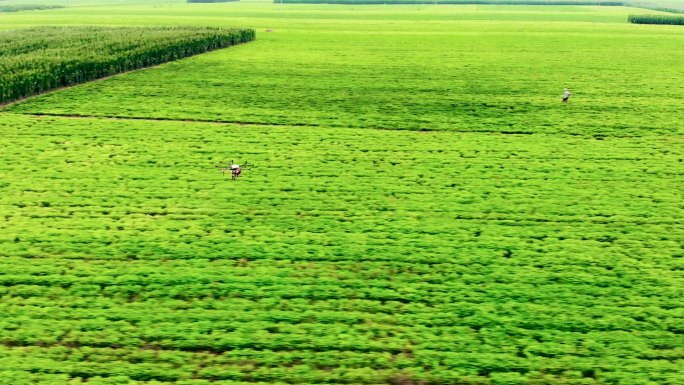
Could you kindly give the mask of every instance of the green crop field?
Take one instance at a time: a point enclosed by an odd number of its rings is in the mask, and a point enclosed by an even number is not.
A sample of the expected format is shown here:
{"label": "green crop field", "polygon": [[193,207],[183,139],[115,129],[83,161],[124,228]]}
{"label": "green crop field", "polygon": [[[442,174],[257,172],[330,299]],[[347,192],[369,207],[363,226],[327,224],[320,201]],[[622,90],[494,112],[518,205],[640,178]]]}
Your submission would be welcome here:
{"label": "green crop field", "polygon": [[[37,96],[2,108],[0,121],[0,385],[59,384],[330,384],[460,385],[569,384],[679,385],[684,380],[684,149],[684,27],[628,23],[629,14],[667,15],[658,11],[624,7],[492,5],[307,5],[249,1],[209,4],[155,1],[98,3],[94,0],[74,0],[64,8],[0,14],[2,31],[43,26],[194,26],[256,29],[253,42]],[[235,182],[214,167],[232,160],[255,164]],[[573,93],[568,104],[560,103],[565,86]]]}
{"label": "green crop field", "polygon": [[76,27],[41,27],[11,31],[0,31],[0,68],[4,69],[0,76],[0,103],[9,102],[62,87],[69,86],[175,60],[194,55],[251,41],[255,36],[255,31],[246,29],[239,30],[231,29],[180,27],[136,28]]}

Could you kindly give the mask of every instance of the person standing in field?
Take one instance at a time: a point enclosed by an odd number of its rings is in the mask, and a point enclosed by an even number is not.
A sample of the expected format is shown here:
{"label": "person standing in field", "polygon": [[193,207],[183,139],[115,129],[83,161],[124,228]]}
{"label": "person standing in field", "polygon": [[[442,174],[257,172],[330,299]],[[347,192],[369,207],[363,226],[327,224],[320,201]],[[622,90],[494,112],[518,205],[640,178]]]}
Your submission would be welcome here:
{"label": "person standing in field", "polygon": [[562,101],[565,104],[567,104],[568,100],[572,94],[570,92],[567,88],[564,88],[563,96]]}

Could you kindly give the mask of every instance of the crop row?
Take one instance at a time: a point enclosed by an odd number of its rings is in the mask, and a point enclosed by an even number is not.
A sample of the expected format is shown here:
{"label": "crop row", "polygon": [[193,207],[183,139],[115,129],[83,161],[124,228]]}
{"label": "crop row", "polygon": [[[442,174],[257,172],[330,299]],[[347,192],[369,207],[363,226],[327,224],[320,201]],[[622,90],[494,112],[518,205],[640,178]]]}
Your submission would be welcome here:
{"label": "crop row", "polygon": [[[285,383],[398,383],[395,379],[402,375],[416,381],[423,380],[430,384],[441,384],[455,382],[470,384],[538,384],[551,382],[565,384],[613,384],[628,378],[645,383],[649,380],[662,384],[675,384],[677,371],[675,364],[657,360],[643,361],[622,358],[610,359],[595,358],[583,365],[570,355],[559,359],[541,357],[536,360],[527,360],[514,354],[495,352],[483,354],[474,353],[412,352],[408,349],[398,354],[368,354],[344,351],[318,352],[295,351],[287,352],[264,350],[236,349],[221,355],[158,350],[153,348],[138,350],[119,348],[92,348],[47,347],[43,348],[0,348],[3,355],[0,363],[5,367],[37,373],[66,374],[73,378],[121,375],[134,380],[182,381],[190,379],[248,381],[281,381]],[[632,366],[624,372],[615,372],[614,367],[621,359]],[[27,366],[29,356],[33,364]],[[508,382],[502,380],[508,376]]]}
{"label": "crop row", "polygon": [[647,15],[629,15],[628,20],[630,23],[641,24],[650,24],[673,25],[684,25],[684,16],[672,15],[659,15],[649,14]]}
{"label": "crop row", "polygon": [[274,3],[294,3],[317,4],[404,4],[408,5],[413,4],[476,4],[509,5],[589,5],[612,6],[624,6],[625,2],[613,1],[607,1],[567,0],[433,0],[435,1],[427,0],[281,0],[273,0]]}
{"label": "crop row", "polygon": [[0,69],[0,104],[57,88],[76,84],[140,68],[154,65],[254,40],[255,30],[184,27],[173,27],[153,28],[149,27],[123,28],[88,27],[37,27],[32,29],[1,32],[0,37]]}
{"label": "crop row", "polygon": [[239,0],[188,0],[185,2],[190,3],[217,3],[228,2],[241,1]]}
{"label": "crop row", "polygon": [[[539,319],[517,320],[513,324],[533,328],[554,328],[554,320],[539,312],[552,309],[576,321],[555,328],[579,331],[600,330],[624,330],[630,327],[640,330],[660,329],[681,332],[682,328],[671,323],[682,315],[673,310],[676,306],[676,294],[682,291],[668,289],[667,281],[644,283],[638,286],[606,287],[607,280],[593,285],[582,281],[588,274],[566,275],[565,281],[554,285],[554,281],[537,285],[499,281],[496,277],[504,274],[497,271],[491,279],[471,280],[466,277],[452,278],[454,284],[406,284],[401,286],[387,278],[377,277],[371,287],[360,289],[360,283],[324,284],[311,284],[301,279],[299,283],[262,282],[267,279],[237,279],[233,282],[223,282],[174,284],[166,291],[161,283],[121,284],[99,280],[95,282],[85,281],[66,288],[41,285],[53,281],[49,278],[30,284],[15,283],[10,277],[4,284],[15,284],[11,288],[3,289],[2,293],[12,304],[24,302],[50,307],[50,301],[41,298],[63,297],[77,303],[96,300],[101,296],[102,306],[134,301],[153,302],[157,300],[172,303],[197,299],[195,306],[206,306],[208,310],[203,316],[216,318],[228,314],[232,317],[254,320],[253,316],[237,316],[233,312],[243,311],[241,301],[246,301],[246,306],[273,298],[283,302],[284,311],[270,316],[297,323],[321,319],[310,312],[316,308],[320,308],[328,302],[346,307],[349,311],[378,312],[378,321],[385,319],[380,312],[407,311],[406,317],[387,319],[386,322],[399,323],[424,322],[431,325],[442,325],[471,317],[469,324],[482,312],[477,308],[492,302],[502,301],[510,304],[501,308],[501,312],[512,317],[529,312]],[[432,318],[424,314],[410,315],[413,310],[420,311],[424,308],[433,311],[452,311],[454,318]],[[359,322],[360,313],[344,317],[332,315],[331,320],[349,323]],[[223,300],[238,302],[222,311],[226,306],[217,303]],[[302,301],[322,302],[313,307],[301,306]],[[597,310],[582,311],[582,305],[594,305]],[[612,305],[593,298],[597,296],[614,301]],[[177,276],[168,278],[168,282],[190,279]],[[616,318],[612,320],[604,319],[604,312]],[[557,287],[557,291],[551,293],[539,292]],[[126,316],[135,321],[138,314],[134,313]],[[559,309],[559,302],[566,303],[567,309]],[[301,309],[302,314],[292,314],[292,309]],[[527,300],[536,305],[519,305]],[[640,312],[633,310],[639,307],[648,309]]]}
{"label": "crop row", "polygon": [[[643,334],[670,339],[675,346],[682,343],[682,311],[675,308],[677,300],[662,290],[655,292],[664,298],[639,299],[634,293],[635,299],[624,299],[609,290],[594,291],[605,298],[614,298],[621,306],[591,301],[585,305],[570,298],[565,306],[562,299],[569,298],[573,285],[560,285],[558,298],[534,298],[534,290],[550,290],[550,285],[536,287],[492,284],[485,288],[469,285],[451,288],[459,293],[478,290],[479,297],[463,295],[441,296],[444,305],[409,298],[359,299],[334,287],[316,287],[346,297],[327,299],[304,292],[297,298],[286,298],[292,292],[290,287],[273,285],[268,287],[268,296],[253,300],[241,297],[235,292],[217,299],[161,296],[159,287],[151,287],[152,293],[139,296],[141,287],[128,287],[124,297],[112,298],[113,291],[102,290],[102,298],[93,298],[98,289],[97,285],[82,285],[70,291],[22,286],[3,294],[9,303],[1,307],[6,316],[0,326],[3,341],[19,345],[61,342],[66,331],[71,330],[72,341],[83,345],[108,346],[115,344],[130,344],[137,346],[145,342],[164,340],[167,348],[220,351],[232,343],[245,347],[289,348],[287,339],[301,340],[297,345],[302,349],[320,349],[325,345],[335,345],[337,349],[365,351],[395,351],[408,342],[426,349],[451,351],[456,340],[437,341],[439,335],[461,336],[471,343],[470,334],[483,329],[498,330],[512,337],[517,334],[558,336],[567,333],[602,333],[614,337],[632,332],[635,340]],[[347,346],[343,340],[321,340],[331,326],[343,334],[364,336],[362,340],[384,340],[384,345],[361,345]],[[269,338],[249,340],[246,336],[257,331]],[[581,285],[577,285],[578,298],[590,297]],[[301,310],[257,310],[268,304],[275,308]],[[195,342],[180,337],[184,334],[198,336]],[[222,333],[228,338],[224,343],[215,340]],[[335,303],[345,307],[346,311],[332,309]],[[513,293],[505,295],[505,289],[513,289]],[[559,316],[565,321],[560,324],[556,321]],[[196,287],[190,290],[201,296]],[[523,302],[529,296],[532,303]],[[59,303],[54,300],[60,294]],[[88,295],[79,297],[85,291]]]}
{"label": "crop row", "polygon": [[0,5],[0,13],[5,12],[16,12],[34,10],[43,10],[61,8],[66,8],[61,5],[50,5],[28,4],[13,4],[11,5]]}

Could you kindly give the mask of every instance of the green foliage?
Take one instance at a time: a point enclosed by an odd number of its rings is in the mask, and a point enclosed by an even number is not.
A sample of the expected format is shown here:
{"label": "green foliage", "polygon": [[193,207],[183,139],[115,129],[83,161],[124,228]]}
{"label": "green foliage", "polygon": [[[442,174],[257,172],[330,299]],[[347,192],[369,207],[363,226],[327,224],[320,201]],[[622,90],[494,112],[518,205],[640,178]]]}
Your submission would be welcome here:
{"label": "green foliage", "polygon": [[629,15],[628,20],[630,23],[641,24],[650,24],[673,25],[684,25],[684,16],[666,15],[659,15],[649,14],[647,15]]}
{"label": "green foliage", "polygon": [[684,2],[676,0],[632,0],[628,3],[631,7],[647,9],[671,13],[684,13]]}
{"label": "green foliage", "polygon": [[241,1],[239,0],[186,0],[188,4],[189,3],[215,3],[232,2]]}
{"label": "green foliage", "polygon": [[34,10],[45,10],[49,9],[66,8],[61,5],[49,5],[27,4],[13,4],[11,5],[0,5],[0,13],[5,12],[16,12]]}
{"label": "green foliage", "polygon": [[136,69],[154,65],[253,40],[256,36],[254,30],[186,27],[147,27],[129,28],[77,27],[38,27],[24,30],[9,31],[0,33],[0,94],[0,102],[7,102],[61,87],[68,86]]}
{"label": "green foliage", "polygon": [[[663,12],[673,13],[680,14],[684,13],[684,9],[667,8],[655,7],[646,6],[640,5],[631,5],[634,7],[653,10]],[[682,4],[682,7],[684,7],[684,4]]]}
{"label": "green foliage", "polygon": [[580,0],[433,0],[435,1],[427,0],[273,0],[274,3],[296,3],[319,4],[446,4],[471,4],[514,5],[590,5],[613,6],[624,6],[625,3],[617,1],[600,1],[596,0],[592,1]]}

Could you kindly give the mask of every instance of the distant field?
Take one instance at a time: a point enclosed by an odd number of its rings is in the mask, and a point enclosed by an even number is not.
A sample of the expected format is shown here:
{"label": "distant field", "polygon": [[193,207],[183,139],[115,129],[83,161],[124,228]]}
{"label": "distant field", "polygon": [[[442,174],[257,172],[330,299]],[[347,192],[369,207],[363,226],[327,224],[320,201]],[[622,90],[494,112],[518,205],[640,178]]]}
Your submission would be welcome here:
{"label": "distant field", "polygon": [[[643,133],[676,133],[682,129],[679,115],[684,85],[675,80],[681,78],[684,51],[680,50],[683,33],[675,26],[661,26],[655,34],[627,23],[628,9],[619,9],[614,13],[595,8],[557,7],[541,13],[533,6],[494,7],[491,12],[480,11],[478,7],[398,8],[391,23],[382,6],[357,11],[339,5],[329,12],[319,5],[308,11],[305,6],[289,6],[282,10],[267,8],[257,21],[258,42],[152,70],[76,88],[13,107],[14,112],[207,120],[212,121],[427,130],[564,133],[610,135],[639,135]],[[169,15],[156,15],[158,8],[123,10],[144,15],[119,18],[118,23],[197,23],[243,25],[255,12],[249,7],[238,5],[221,19],[199,6],[170,7]],[[560,93],[567,86],[576,94],[570,106],[560,105]],[[84,8],[82,17],[90,23],[102,21],[88,12],[103,12]],[[653,51],[668,53],[654,56]]]}
{"label": "distant field", "polygon": [[638,7],[642,6],[644,7],[656,9],[661,9],[676,10],[684,12],[684,0],[654,0],[648,1],[640,0],[628,2],[632,5]]}
{"label": "distant field", "polygon": [[57,5],[47,5],[25,4],[7,5],[3,3],[0,3],[0,13],[15,12],[37,10],[41,10],[52,9],[63,8],[63,6]]}
{"label": "distant field", "polygon": [[488,4],[492,5],[496,4],[505,5],[583,5],[644,7],[653,9],[684,10],[684,1],[680,0],[627,0],[623,1],[575,0],[431,0],[326,0],[273,0],[274,3],[296,3],[319,4],[413,4]]}
{"label": "distant field", "polygon": [[614,1],[607,1],[567,0],[431,0],[339,0],[273,0],[274,3],[295,3],[318,4],[350,4],[354,5],[371,4],[431,4],[450,5],[473,4],[508,5],[582,5],[605,6],[619,6],[626,5],[626,2]]}
{"label": "distant field", "polygon": [[[100,5],[85,0],[68,9],[2,15],[2,30],[44,25],[187,25],[248,27],[258,30],[255,42],[35,97],[0,111],[0,374],[0,385],[67,384],[391,384],[395,385],[638,384],[679,385],[684,368],[683,158],[684,30],[676,26],[637,25],[626,22],[635,9],[623,7],[549,6],[390,6],[285,5],[244,1],[222,4],[160,3]],[[226,180],[214,166],[232,159],[256,164],[237,182]],[[564,86],[574,92],[567,106],[560,103]]]}

